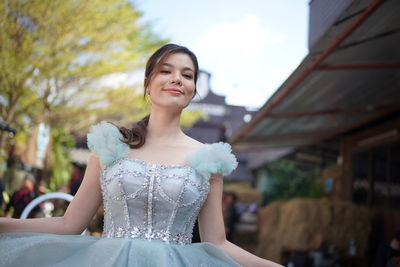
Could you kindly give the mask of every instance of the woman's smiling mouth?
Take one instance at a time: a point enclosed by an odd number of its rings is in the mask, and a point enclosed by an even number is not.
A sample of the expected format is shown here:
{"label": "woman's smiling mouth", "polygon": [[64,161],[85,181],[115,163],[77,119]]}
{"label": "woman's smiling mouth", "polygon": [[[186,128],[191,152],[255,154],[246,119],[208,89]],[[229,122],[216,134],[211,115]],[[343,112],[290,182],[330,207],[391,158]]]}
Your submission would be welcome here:
{"label": "woman's smiling mouth", "polygon": [[182,94],[184,93],[180,90],[172,88],[168,88],[166,89],[163,90],[171,93],[174,94]]}

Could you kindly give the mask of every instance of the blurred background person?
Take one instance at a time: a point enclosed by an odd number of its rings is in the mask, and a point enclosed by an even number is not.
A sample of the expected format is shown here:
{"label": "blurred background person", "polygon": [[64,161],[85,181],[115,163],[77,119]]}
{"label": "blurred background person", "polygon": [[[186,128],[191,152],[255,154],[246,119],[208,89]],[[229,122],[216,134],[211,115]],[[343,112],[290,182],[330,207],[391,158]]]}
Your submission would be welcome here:
{"label": "blurred background person", "polygon": [[223,212],[225,227],[226,236],[227,240],[232,242],[234,238],[235,228],[236,230],[236,225],[239,219],[239,213],[237,209],[236,202],[237,204],[237,195],[233,192],[224,192],[223,197]]}
{"label": "blurred background person", "polygon": [[71,195],[75,195],[79,188],[83,180],[84,172],[85,171],[84,167],[83,167],[77,163],[73,163],[72,167],[72,171],[71,178],[69,186],[70,193]]}
{"label": "blurred background person", "polygon": [[[28,173],[25,177],[21,185],[19,190],[14,193],[11,197],[10,201],[7,205],[5,210],[6,214],[6,217],[20,218],[21,215],[26,206],[35,198],[39,195],[35,189],[35,179],[32,174]],[[30,218],[40,217],[40,209],[37,205],[28,216]],[[11,213],[11,208],[13,209],[12,214]]]}
{"label": "blurred background person", "polygon": [[397,232],[393,237],[390,242],[391,243],[381,245],[379,248],[375,261],[375,263],[374,267],[385,267],[400,266],[400,232]]}

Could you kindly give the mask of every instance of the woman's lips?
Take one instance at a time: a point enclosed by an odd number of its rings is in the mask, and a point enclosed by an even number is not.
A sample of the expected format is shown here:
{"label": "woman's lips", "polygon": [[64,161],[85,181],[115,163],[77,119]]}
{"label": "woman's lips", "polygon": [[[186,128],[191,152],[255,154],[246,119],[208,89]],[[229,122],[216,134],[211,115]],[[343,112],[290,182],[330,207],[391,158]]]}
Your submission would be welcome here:
{"label": "woman's lips", "polygon": [[163,90],[171,93],[174,94],[183,94],[183,92],[179,90],[175,89],[167,89]]}

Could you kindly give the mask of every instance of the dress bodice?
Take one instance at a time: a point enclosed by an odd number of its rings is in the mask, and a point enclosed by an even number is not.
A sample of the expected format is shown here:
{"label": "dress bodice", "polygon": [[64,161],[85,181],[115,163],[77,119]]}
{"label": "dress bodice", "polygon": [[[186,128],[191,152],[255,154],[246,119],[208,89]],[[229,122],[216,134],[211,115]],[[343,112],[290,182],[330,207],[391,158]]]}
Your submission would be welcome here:
{"label": "dress bodice", "polygon": [[103,172],[101,182],[105,212],[103,236],[108,237],[121,237],[151,239],[156,239],[166,242],[185,244],[191,243],[191,234],[196,217],[209,191],[209,183],[189,166],[177,166],[157,165],[131,159],[120,159],[114,164],[106,168]]}
{"label": "dress bodice", "polygon": [[122,136],[117,128],[111,124],[104,122],[92,127],[88,135],[88,147],[97,153],[102,163],[105,167],[101,174],[101,184],[105,214],[103,237],[130,238],[136,238],[162,241],[167,243],[178,244],[190,244],[194,223],[209,192],[209,179],[212,173],[218,173],[226,175],[233,171],[237,165],[236,159],[231,152],[230,146],[225,143],[206,144],[186,158],[187,165],[167,165],[155,164],[129,158],[130,150],[126,144],[121,142]]}

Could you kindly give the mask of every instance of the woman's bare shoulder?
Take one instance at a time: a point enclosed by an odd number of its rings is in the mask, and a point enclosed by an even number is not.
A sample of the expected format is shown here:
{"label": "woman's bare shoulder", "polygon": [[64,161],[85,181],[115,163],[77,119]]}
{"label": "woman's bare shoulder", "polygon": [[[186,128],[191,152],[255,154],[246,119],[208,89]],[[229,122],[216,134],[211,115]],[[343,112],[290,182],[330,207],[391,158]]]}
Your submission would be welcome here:
{"label": "woman's bare shoulder", "polygon": [[187,136],[186,137],[186,146],[187,146],[189,150],[194,151],[204,146],[205,144],[191,137]]}

